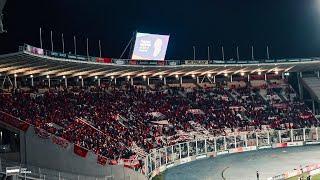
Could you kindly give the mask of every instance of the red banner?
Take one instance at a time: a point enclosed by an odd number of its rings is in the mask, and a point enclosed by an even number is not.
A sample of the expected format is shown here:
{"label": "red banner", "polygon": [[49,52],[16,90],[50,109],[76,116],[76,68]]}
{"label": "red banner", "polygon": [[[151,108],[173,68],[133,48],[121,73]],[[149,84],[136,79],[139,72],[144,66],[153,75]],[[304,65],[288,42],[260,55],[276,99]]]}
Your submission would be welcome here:
{"label": "red banner", "polygon": [[97,163],[104,166],[105,164],[106,166],[107,160],[108,159],[100,155],[98,155]]}
{"label": "red banner", "polygon": [[55,144],[56,144],[64,148],[67,148],[69,143],[68,141],[62,138],[54,136],[52,136],[52,143]]}
{"label": "red banner", "polygon": [[129,159],[122,159],[124,163],[124,167],[130,168],[134,169],[132,168],[139,168],[140,164],[138,160],[134,159],[133,160]]}
{"label": "red banner", "polygon": [[307,119],[312,118],[312,115],[308,114],[303,114],[299,116],[301,117],[299,118],[305,119],[303,120]]}
{"label": "red banner", "polygon": [[109,165],[117,165],[119,163],[115,160],[111,160],[110,162],[109,160]]}
{"label": "red banner", "polygon": [[111,63],[112,62],[112,58],[96,58],[96,62],[103,63]]}
{"label": "red banner", "polygon": [[87,150],[83,148],[78,145],[75,144],[74,147],[74,153],[80,156],[85,158],[87,156],[88,150]]}

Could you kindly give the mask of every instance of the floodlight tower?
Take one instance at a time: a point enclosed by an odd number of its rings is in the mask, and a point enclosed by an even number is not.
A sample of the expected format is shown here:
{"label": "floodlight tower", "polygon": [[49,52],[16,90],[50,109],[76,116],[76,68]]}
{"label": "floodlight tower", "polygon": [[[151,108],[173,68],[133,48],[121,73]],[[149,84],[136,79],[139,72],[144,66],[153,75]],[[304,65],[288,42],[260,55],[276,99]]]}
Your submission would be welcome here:
{"label": "floodlight tower", "polygon": [[0,33],[6,33],[7,32],[4,28],[2,20],[3,20],[3,13],[2,12],[6,3],[7,0],[0,0]]}

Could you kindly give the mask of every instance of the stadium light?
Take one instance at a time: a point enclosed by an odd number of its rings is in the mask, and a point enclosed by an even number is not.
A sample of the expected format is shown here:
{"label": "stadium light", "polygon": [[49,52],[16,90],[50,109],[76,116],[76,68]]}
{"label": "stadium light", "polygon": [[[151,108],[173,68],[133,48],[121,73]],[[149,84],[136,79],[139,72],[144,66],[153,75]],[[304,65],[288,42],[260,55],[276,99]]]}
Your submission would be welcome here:
{"label": "stadium light", "polygon": [[98,76],[96,76],[93,78],[98,79]]}
{"label": "stadium light", "polygon": [[159,78],[162,79],[163,77],[163,75],[159,75]]}
{"label": "stadium light", "polygon": [[79,79],[82,79],[82,76],[79,76]]}
{"label": "stadium light", "polygon": [[244,76],[246,74],[243,72],[241,72],[241,76]]}
{"label": "stadium light", "polygon": [[276,70],[275,73],[277,75],[280,73]]}
{"label": "stadium light", "polygon": [[128,74],[127,79],[130,79],[130,76]]}
{"label": "stadium light", "polygon": [[228,75],[228,73],[225,73],[224,76],[227,77]]}
{"label": "stadium light", "polygon": [[210,79],[212,76],[210,73],[206,75],[209,77]]}
{"label": "stadium light", "polygon": [[33,78],[35,76],[31,75],[30,74],[30,78]]}
{"label": "stadium light", "polygon": [[261,75],[261,71],[258,71],[258,75]]}
{"label": "stadium light", "polygon": [[50,77],[51,76],[47,75],[46,78],[49,79]]}
{"label": "stadium light", "polygon": [[179,76],[177,73],[175,76],[178,80]]}
{"label": "stadium light", "polygon": [[114,79],[114,76],[111,76],[111,79]]}
{"label": "stadium light", "polygon": [[195,78],[195,76],[196,75],[192,74],[192,78]]}
{"label": "stadium light", "polygon": [[144,81],[147,77],[146,75],[143,75],[143,76]]}
{"label": "stadium light", "polygon": [[63,79],[66,79],[66,76],[63,76]]}
{"label": "stadium light", "polygon": [[14,74],[14,77],[17,77],[17,74]]}

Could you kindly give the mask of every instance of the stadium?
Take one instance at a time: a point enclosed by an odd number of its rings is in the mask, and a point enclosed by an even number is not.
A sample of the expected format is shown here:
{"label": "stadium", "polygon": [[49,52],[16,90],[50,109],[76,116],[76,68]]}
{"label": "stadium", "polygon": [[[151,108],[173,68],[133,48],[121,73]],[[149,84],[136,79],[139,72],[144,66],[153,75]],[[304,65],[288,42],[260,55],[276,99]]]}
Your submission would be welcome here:
{"label": "stadium", "polygon": [[[147,179],[190,180],[197,179],[202,180],[251,180],[320,179],[320,114],[320,57],[290,58],[270,58],[268,45],[266,57],[259,59],[254,56],[254,46],[251,47],[251,58],[240,59],[237,46],[237,58],[227,59],[222,45],[222,58],[211,58],[209,46],[207,59],[197,60],[194,47],[194,59],[167,60],[166,56],[170,35],[164,35],[136,32],[125,48],[120,58],[106,58],[101,55],[101,45],[99,40],[99,56],[90,55],[87,41],[86,54],[77,53],[76,40],[74,36],[74,51],[66,53],[62,35],[62,51],[53,48],[52,30],[49,50],[43,45],[42,34],[44,30],[40,28],[40,45],[27,42],[17,45],[16,51],[0,53],[0,175],[1,179],[60,180],[143,180]],[[0,33],[9,33],[4,28],[1,16]],[[7,0],[0,0],[0,15],[5,4]],[[129,58],[122,57],[128,49]]]}

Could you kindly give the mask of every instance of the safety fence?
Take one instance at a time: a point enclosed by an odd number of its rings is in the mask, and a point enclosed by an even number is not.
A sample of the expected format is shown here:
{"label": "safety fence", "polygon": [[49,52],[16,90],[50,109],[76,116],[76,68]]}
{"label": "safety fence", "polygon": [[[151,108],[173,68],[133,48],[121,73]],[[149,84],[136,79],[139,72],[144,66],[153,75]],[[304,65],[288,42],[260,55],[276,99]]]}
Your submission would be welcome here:
{"label": "safety fence", "polygon": [[[93,177],[76,174],[69,173],[65,172],[61,172],[56,170],[38,167],[29,165],[22,164],[16,163],[18,162],[9,161],[5,159],[0,159],[0,173],[2,174],[6,174],[7,168],[12,168],[12,167],[20,169],[16,174],[19,178],[19,179],[42,180],[94,180],[115,180],[115,177],[111,176],[97,177]],[[130,177],[128,177],[124,179],[130,179]]]}
{"label": "safety fence", "polygon": [[236,135],[228,136],[221,136],[195,140],[187,142],[184,142],[154,150],[149,154],[147,156],[145,160],[146,173],[148,180],[169,168],[186,163],[200,159],[222,155],[251,151],[270,148],[278,148],[309,145],[314,144],[320,144],[319,136],[320,132],[320,128],[313,127],[311,128],[281,130],[273,130],[254,132],[241,133]]}

